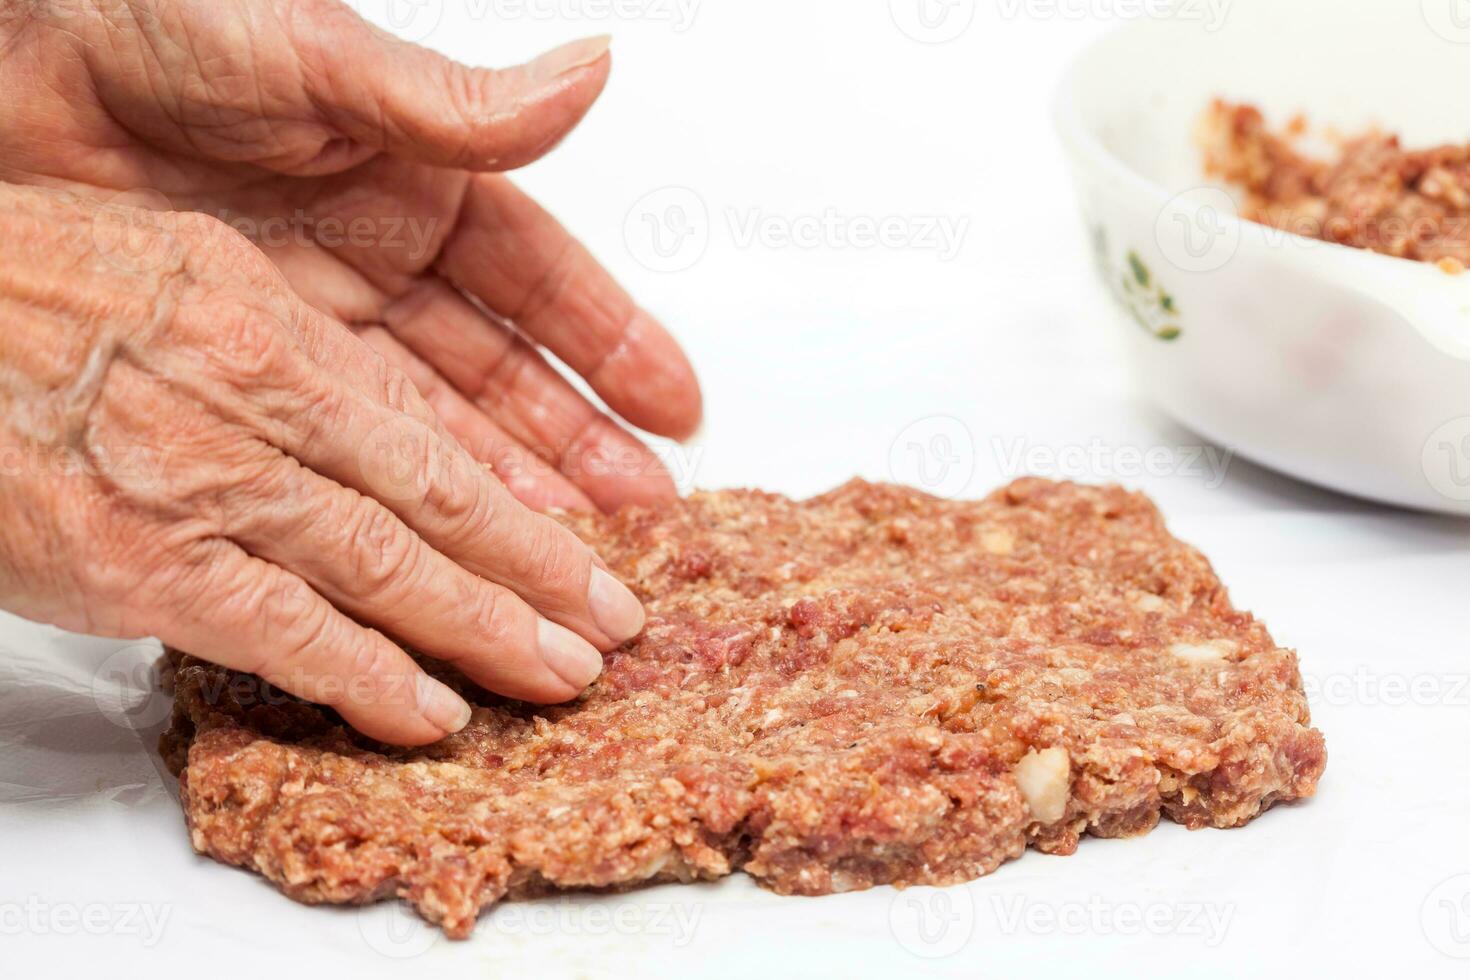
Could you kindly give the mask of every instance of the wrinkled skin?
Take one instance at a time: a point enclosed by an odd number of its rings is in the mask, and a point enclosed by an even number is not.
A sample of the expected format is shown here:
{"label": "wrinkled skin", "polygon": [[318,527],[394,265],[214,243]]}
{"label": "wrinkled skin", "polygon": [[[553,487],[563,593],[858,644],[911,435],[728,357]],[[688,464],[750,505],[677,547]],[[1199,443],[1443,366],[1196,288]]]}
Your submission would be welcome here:
{"label": "wrinkled skin", "polygon": [[[603,507],[668,498],[673,488],[654,456],[562,381],[526,339],[544,345],[582,375],[615,412],[642,429],[679,438],[692,432],[701,417],[698,387],[679,348],[548,214],[499,174],[472,172],[514,168],[547,152],[585,113],[606,82],[611,59],[598,41],[569,45],[526,67],[473,71],[379,33],[337,0],[29,0],[0,9],[0,89],[7,93],[0,119],[0,181],[66,187],[94,196],[221,216],[262,239],[261,244],[303,300],[357,331],[417,383],[452,431],[532,506]],[[338,229],[357,220],[366,233],[354,241]],[[539,454],[567,472],[536,464]]]}
{"label": "wrinkled skin", "polygon": [[0,390],[0,606],[65,627],[120,637],[152,635],[331,706],[367,735],[408,745],[431,741],[465,723],[464,702],[419,671],[397,643],[452,661],[489,689],[535,701],[566,700],[597,675],[603,651],[639,630],[643,611],[578,540],[530,508],[602,506],[666,499],[673,486],[648,449],[568,385],[536,349],[542,344],[584,377],[615,413],[653,433],[685,437],[700,420],[699,389],[679,348],[546,213],[495,172],[541,156],[576,123],[603,87],[610,63],[602,42],[578,43],[510,71],[469,70],[378,33],[333,0],[32,0],[0,8]]}

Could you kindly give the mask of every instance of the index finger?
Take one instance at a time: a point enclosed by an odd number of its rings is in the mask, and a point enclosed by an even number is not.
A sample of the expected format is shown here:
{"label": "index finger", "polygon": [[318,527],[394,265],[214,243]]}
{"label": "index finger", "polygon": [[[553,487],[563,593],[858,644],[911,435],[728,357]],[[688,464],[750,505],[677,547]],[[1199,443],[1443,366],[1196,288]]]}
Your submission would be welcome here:
{"label": "index finger", "polygon": [[453,234],[446,240],[437,264],[439,271],[556,355],[590,384],[614,411],[634,425],[660,435],[685,439],[697,429],[702,415],[702,396],[691,364],[674,338],[624,291],[581,244],[546,211],[501,175],[480,175],[470,182]]}
{"label": "index finger", "polygon": [[[264,382],[272,391],[267,410],[253,402],[236,407],[280,449],[319,474],[377,500],[437,550],[472,573],[511,590],[546,617],[574,631],[598,648],[609,649],[641,631],[645,615],[636,597],[595,562],[593,551],[567,528],[525,507],[444,429],[410,379],[320,312],[304,307],[297,311],[296,335],[303,341],[301,350],[283,354]],[[320,360],[342,345],[358,348],[351,373],[324,373]]]}

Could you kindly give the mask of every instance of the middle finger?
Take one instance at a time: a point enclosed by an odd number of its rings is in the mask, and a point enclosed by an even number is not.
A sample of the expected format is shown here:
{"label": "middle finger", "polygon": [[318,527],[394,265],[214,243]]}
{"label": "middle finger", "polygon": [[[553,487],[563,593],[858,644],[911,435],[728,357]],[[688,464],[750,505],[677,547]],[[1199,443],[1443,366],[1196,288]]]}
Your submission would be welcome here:
{"label": "middle finger", "polygon": [[659,459],[642,443],[583,397],[529,344],[505,324],[490,319],[444,281],[428,278],[382,312],[385,324],[402,341],[522,443],[544,453],[602,509],[667,502],[676,495],[674,484]]}
{"label": "middle finger", "polygon": [[[241,364],[228,356],[215,366],[225,384],[202,387],[201,394],[227,405],[230,413],[273,445],[317,473],[380,502],[435,549],[471,572],[513,591],[549,619],[570,628],[603,650],[634,636],[644,623],[642,606],[624,586],[595,564],[591,550],[569,531],[546,516],[532,513],[446,432],[406,375],[391,366],[346,329],[307,306],[294,309],[291,328],[254,317],[239,324],[231,349],[272,351],[265,363]],[[285,332],[287,340],[252,339],[244,335]]]}

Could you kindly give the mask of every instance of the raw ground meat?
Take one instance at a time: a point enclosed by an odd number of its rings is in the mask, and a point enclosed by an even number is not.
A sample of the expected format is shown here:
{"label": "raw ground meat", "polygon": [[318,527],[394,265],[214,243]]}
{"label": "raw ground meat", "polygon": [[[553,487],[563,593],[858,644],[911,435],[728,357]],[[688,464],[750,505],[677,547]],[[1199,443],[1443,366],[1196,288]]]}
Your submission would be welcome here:
{"label": "raw ground meat", "polygon": [[1023,479],[979,502],[946,502],[906,488],[855,482],[804,503],[756,491],[702,492],[664,509],[563,517],[648,604],[645,633],[607,656],[606,672],[577,703],[549,708],[504,701],[431,664],[477,706],[468,728],[430,747],[407,750],[373,744],[345,728],[334,714],[192,657],[176,656],[174,721],[163,748],[179,776],[193,846],[223,862],[257,870],[297,901],[360,904],[398,895],[455,938],[469,935],[480,911],[498,900],[556,890],[717,878],[741,870],[781,894],[821,895],[876,885],[952,884],[987,874],[1031,845],[1054,854],[1071,854],[1082,835],[1117,837],[1146,833],[1162,815],[1191,827],[1239,827],[1275,803],[1312,795],[1326,759],[1322,735],[1311,728],[1296,659],[1247,613],[1235,610],[1203,555],[1172,538],[1146,497],[1120,490]]}
{"label": "raw ground meat", "polygon": [[1302,118],[1295,119],[1279,134],[1269,130],[1259,109],[1216,99],[1202,121],[1199,132],[1207,173],[1245,190],[1242,217],[1300,235],[1405,258],[1436,262],[1455,274],[1470,264],[1470,145],[1448,145],[1420,150],[1402,150],[1398,136],[1375,130],[1341,141],[1336,161],[1305,155],[1297,147],[1307,128]]}

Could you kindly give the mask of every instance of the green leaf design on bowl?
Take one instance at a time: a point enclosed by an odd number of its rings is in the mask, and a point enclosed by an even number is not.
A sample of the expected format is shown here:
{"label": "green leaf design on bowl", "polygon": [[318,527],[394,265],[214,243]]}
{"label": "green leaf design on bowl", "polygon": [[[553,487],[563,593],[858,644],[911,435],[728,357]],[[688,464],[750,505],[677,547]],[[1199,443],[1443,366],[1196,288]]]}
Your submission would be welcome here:
{"label": "green leaf design on bowl", "polygon": [[1109,255],[1107,231],[1099,224],[1094,224],[1090,238],[1095,262],[1105,283],[1139,326],[1155,338],[1168,342],[1176,341],[1183,333],[1179,323],[1180,311],[1173,295],[1158,284],[1152,272],[1136,250],[1127,250],[1121,263],[1114,263]]}
{"label": "green leaf design on bowl", "polygon": [[1149,286],[1151,277],[1148,269],[1136,252],[1130,251],[1126,258],[1135,280],[1139,285],[1145,288]]}

